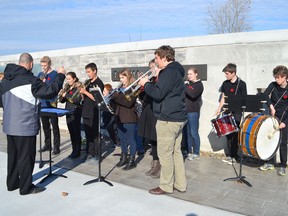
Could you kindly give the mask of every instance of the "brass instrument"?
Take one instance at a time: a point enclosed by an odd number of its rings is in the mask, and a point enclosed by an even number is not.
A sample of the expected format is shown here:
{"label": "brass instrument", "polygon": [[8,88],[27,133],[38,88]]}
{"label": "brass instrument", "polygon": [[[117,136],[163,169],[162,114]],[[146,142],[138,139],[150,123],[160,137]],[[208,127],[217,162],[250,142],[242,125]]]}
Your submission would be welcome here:
{"label": "brass instrument", "polygon": [[59,92],[56,100],[52,102],[50,102],[51,106],[56,107],[57,107],[58,102],[59,102],[62,97],[63,93],[68,92],[70,88],[70,85],[67,83],[66,83],[63,88],[63,90],[62,88]]}
{"label": "brass instrument", "polygon": [[76,85],[77,89],[73,94],[68,100],[70,103],[73,103],[73,99],[77,97],[79,97],[81,88],[85,88],[91,83],[91,79],[88,79],[83,82],[85,83],[78,82],[74,84]]}
{"label": "brass instrument", "polygon": [[148,79],[150,80],[151,79],[155,76],[154,74],[155,68],[152,68],[150,69],[142,75],[135,81],[126,88],[123,92],[124,93],[126,98],[127,98],[127,100],[131,101],[131,98],[132,96],[137,97],[141,92],[141,85],[139,84],[137,84],[140,80],[141,79],[147,75],[148,75]]}

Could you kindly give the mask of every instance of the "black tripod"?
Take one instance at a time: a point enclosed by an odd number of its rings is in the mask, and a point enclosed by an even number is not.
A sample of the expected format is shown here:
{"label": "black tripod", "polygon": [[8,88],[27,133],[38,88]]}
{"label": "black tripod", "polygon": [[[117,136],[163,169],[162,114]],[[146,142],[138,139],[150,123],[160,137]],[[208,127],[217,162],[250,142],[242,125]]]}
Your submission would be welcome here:
{"label": "black tripod", "polygon": [[[244,112],[259,112],[263,111],[262,106],[263,101],[263,97],[259,95],[232,95],[228,97],[227,96],[227,101],[226,105],[228,105],[228,110],[231,112],[242,112],[242,113],[241,121],[243,125],[244,116]],[[240,183],[245,183],[247,186],[252,187],[252,185],[246,180],[245,179],[246,177],[242,175],[243,155],[242,146],[243,134],[245,133],[243,133],[240,128],[239,134],[240,132],[241,137],[240,141],[238,138],[238,145],[241,150],[240,157],[240,164],[239,173],[237,172],[233,163],[232,164],[234,170],[236,174],[236,177],[229,178],[222,180],[225,181],[236,181]]]}
{"label": "black tripod", "polygon": [[[60,117],[70,113],[73,111],[63,109],[53,108],[42,108],[40,114],[41,116],[56,117]],[[46,177],[45,177],[39,182],[42,183],[48,178],[52,176],[62,177],[67,178],[67,176],[60,174],[52,173],[52,157],[51,153],[52,149],[51,142],[50,143],[49,149],[50,147],[49,154],[49,172]],[[40,162],[39,167],[41,163],[42,165],[42,152],[40,151]],[[41,127],[40,130],[40,148],[41,150],[41,131]]]}
{"label": "black tripod", "polygon": [[113,186],[113,184],[105,179],[107,177],[102,176],[101,173],[102,152],[102,141],[100,128],[101,122],[101,110],[105,111],[112,112],[108,105],[106,103],[103,96],[101,91],[98,86],[97,88],[90,89],[90,92],[93,92],[93,95],[98,104],[97,103],[98,109],[98,150],[99,161],[98,164],[98,178],[89,181],[83,184],[86,185],[97,182],[104,182],[111,186]]}

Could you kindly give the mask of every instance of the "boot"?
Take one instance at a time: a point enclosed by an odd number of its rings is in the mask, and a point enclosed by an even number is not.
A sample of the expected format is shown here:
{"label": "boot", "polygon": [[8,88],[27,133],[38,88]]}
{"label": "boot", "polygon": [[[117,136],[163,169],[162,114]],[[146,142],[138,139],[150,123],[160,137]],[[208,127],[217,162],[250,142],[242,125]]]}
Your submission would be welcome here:
{"label": "boot", "polygon": [[158,169],[158,170],[154,173],[150,176],[153,178],[160,178],[161,166],[159,162]]}
{"label": "boot", "polygon": [[118,163],[115,165],[118,167],[125,166],[123,165],[127,164],[128,160],[128,154],[126,153],[121,153],[120,159]]}
{"label": "boot", "polygon": [[144,173],[148,176],[150,176],[154,174],[159,170],[159,164],[160,166],[159,160],[153,160],[151,163],[151,169],[148,171]]}
{"label": "boot", "polygon": [[135,168],[136,168],[135,157],[136,156],[131,157],[130,155],[127,165],[123,168],[121,169],[125,170],[129,170]]}

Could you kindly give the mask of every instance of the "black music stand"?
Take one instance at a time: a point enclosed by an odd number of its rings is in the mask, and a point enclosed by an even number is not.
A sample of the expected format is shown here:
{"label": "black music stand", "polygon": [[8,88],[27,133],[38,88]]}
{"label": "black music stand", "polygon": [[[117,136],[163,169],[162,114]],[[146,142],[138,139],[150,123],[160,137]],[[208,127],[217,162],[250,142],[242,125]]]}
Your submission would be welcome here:
{"label": "black music stand", "polygon": [[83,184],[86,185],[97,182],[104,182],[111,186],[113,186],[113,184],[105,179],[107,177],[101,176],[101,170],[102,152],[102,141],[100,128],[101,122],[101,110],[103,111],[107,111],[113,113],[113,112],[108,105],[104,99],[104,97],[101,91],[98,86],[97,87],[91,88],[90,91],[93,95],[97,104],[98,108],[98,154],[99,158],[98,167],[98,178],[91,180]]}
{"label": "black music stand", "polygon": [[[35,163],[39,163],[39,168],[41,169],[44,165],[46,163],[50,161],[48,160],[43,161],[42,156],[42,151],[40,151],[40,156],[39,161],[35,161]],[[39,125],[40,131],[39,129],[39,134],[40,150],[42,149],[42,133],[41,126],[41,122],[39,119]]]}
{"label": "black music stand", "polygon": [[[264,98],[262,95],[232,95],[224,99],[228,102],[225,101],[225,105],[228,105],[227,110],[231,112],[238,112],[238,113],[242,112],[242,115],[241,120],[243,124],[244,116],[244,112],[262,112],[263,110],[263,103],[265,103]],[[252,187],[252,185],[246,180],[245,179],[246,177],[242,175],[243,156],[242,145],[242,141],[239,146],[240,138],[239,140],[238,138],[238,146],[240,147],[241,151],[240,156],[240,163],[239,174],[236,170],[233,163],[232,164],[234,170],[236,174],[236,177],[229,178],[222,180],[225,181],[229,180],[232,181],[236,181],[240,183],[245,183],[247,186]],[[240,130],[239,133],[243,136],[243,132],[242,134]],[[243,141],[243,137],[242,138]]]}
{"label": "black music stand", "polygon": [[[40,116],[58,117],[61,117],[68,114],[72,113],[73,111],[68,110],[64,109],[56,108],[42,108],[40,112]],[[51,155],[52,147],[50,142],[49,159],[49,172],[46,177],[45,177],[39,182],[42,183],[48,178],[52,176],[62,177],[67,178],[67,176],[60,174],[52,173],[52,157]],[[41,160],[42,160],[42,155],[41,155],[40,159]],[[40,136],[40,141],[41,139],[41,134]],[[41,127],[40,130],[41,132]],[[41,141],[39,142],[41,143]],[[39,145],[41,146],[41,144]],[[41,154],[41,152],[39,153]],[[41,163],[41,161],[39,162]]]}

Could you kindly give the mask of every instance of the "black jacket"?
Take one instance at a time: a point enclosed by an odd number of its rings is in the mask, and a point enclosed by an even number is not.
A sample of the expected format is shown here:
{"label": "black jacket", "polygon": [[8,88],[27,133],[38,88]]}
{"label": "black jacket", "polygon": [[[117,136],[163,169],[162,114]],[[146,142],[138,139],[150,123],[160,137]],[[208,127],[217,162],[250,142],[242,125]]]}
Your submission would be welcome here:
{"label": "black jacket", "polygon": [[155,84],[150,82],[147,82],[144,87],[146,93],[153,98],[153,110],[154,114],[158,120],[166,121],[179,122],[183,122],[187,120],[187,116],[185,104],[185,90],[183,78],[185,74],[185,70],[181,64],[177,62],[171,62],[163,69],[159,73],[158,80]]}
{"label": "black jacket", "polygon": [[1,96],[3,108],[3,132],[9,135],[20,136],[34,136],[38,134],[39,128],[39,99],[50,99],[56,96],[59,91],[62,87],[63,82],[65,78],[65,74],[58,74],[53,83],[48,85],[43,82],[38,78],[34,76],[32,72],[27,70],[23,67],[19,65],[13,64],[7,64],[7,65],[4,71],[4,77],[5,77],[2,81]]}

